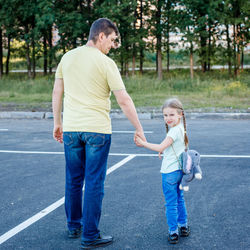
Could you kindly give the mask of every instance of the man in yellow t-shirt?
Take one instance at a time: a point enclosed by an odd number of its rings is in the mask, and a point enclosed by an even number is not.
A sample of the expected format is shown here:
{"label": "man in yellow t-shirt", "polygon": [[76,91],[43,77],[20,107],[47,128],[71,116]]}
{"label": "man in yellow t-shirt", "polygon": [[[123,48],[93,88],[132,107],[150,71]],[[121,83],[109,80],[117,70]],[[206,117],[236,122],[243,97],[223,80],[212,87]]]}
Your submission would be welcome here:
{"label": "man in yellow t-shirt", "polygon": [[[136,130],[135,134],[145,139],[142,127],[138,118],[136,110],[132,100],[126,91],[118,69],[114,61],[106,55],[111,48],[115,48],[115,40],[118,35],[118,28],[108,19],[104,18],[100,18],[93,23],[91,27],[88,41],[86,45],[72,50],[66,53],[62,58],[57,68],[52,100],[53,104],[54,126],[53,135],[55,140],[64,144],[66,167],[65,208],[70,238],[77,238],[82,234],[81,248],[86,249],[90,249],[103,246],[112,243],[113,240],[111,236],[101,236],[98,227],[101,214],[102,201],[104,193],[104,182],[106,174],[107,161],[111,140],[111,123],[109,115],[110,109],[110,95],[112,90],[119,105]],[[64,100],[63,124],[62,125],[61,117],[63,94]],[[85,187],[83,207],[82,206],[82,189],[85,180]]]}

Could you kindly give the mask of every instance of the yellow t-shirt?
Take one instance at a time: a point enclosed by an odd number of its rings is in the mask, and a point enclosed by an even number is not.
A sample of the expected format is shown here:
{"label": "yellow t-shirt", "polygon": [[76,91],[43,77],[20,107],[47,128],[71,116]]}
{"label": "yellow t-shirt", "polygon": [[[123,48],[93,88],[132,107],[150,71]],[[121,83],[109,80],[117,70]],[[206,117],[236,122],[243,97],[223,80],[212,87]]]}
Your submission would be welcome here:
{"label": "yellow t-shirt", "polygon": [[111,134],[111,121],[109,116],[110,108],[110,99],[111,91],[125,89],[125,87],[118,69],[114,61],[96,48],[87,46],[82,46],[66,53],[62,58],[57,68],[56,74],[56,78],[63,78],[64,84],[64,101],[63,124],[63,131],[95,132],[98,133]]}

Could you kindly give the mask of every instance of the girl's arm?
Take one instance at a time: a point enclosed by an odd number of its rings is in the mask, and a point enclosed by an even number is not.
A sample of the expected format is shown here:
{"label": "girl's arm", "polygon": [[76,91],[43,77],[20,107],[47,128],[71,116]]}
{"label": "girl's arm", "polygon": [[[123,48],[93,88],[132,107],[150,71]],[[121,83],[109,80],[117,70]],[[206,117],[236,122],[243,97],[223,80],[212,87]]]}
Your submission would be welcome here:
{"label": "girl's arm", "polygon": [[167,137],[160,143],[162,144],[156,144],[148,143],[147,141],[143,141],[140,137],[137,136],[136,138],[136,142],[146,148],[157,152],[162,152],[173,143],[173,139],[171,137]]}

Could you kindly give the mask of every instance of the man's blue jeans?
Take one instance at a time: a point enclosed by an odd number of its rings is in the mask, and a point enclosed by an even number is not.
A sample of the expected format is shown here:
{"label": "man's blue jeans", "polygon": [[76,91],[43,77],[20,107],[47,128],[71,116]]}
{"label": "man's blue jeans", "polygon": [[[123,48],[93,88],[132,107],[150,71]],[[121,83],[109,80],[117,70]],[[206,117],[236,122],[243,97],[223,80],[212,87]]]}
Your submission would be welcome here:
{"label": "man's blue jeans", "polygon": [[162,185],[166,203],[166,215],[169,228],[169,232],[170,234],[177,233],[178,235],[178,227],[187,226],[187,214],[184,197],[183,192],[183,191],[179,189],[179,187],[183,174],[181,170],[179,170],[169,173],[166,174],[162,173]]}
{"label": "man's blue jeans", "polygon": [[[92,241],[99,237],[99,232],[98,227],[101,214],[101,210],[104,193],[104,184],[107,166],[107,162],[111,141],[111,134],[107,134],[84,132],[64,132],[63,135],[66,164],[66,176],[65,199],[65,208],[68,226],[69,230],[73,230],[83,226],[83,230],[82,241]],[[82,191],[84,182],[85,180],[84,202],[82,202]]]}

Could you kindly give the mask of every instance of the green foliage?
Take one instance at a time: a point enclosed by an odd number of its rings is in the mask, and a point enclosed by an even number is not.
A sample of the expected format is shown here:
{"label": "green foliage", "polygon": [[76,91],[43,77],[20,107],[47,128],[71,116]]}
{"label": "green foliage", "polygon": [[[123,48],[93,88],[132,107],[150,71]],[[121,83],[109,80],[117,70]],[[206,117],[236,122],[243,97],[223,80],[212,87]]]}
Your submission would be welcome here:
{"label": "green foliage", "polygon": [[[10,67],[14,68],[11,59],[18,57],[26,61],[25,69],[38,66],[51,68],[56,66],[62,54],[71,49],[86,43],[90,26],[95,19],[102,17],[108,17],[117,24],[120,32],[121,44],[120,48],[109,54],[119,62],[123,73],[128,73],[128,65],[134,59],[141,65],[145,62],[144,66],[154,65],[156,61],[156,44],[163,55],[163,66],[169,58],[171,65],[188,65],[189,54],[194,54],[196,63],[201,64],[204,70],[208,70],[208,65],[219,64],[225,65],[231,63],[237,71],[239,67],[237,59],[238,51],[242,52],[249,42],[249,19],[250,13],[248,1],[240,0],[171,0],[165,1],[125,0],[121,1],[113,0],[91,0],[87,1],[71,0],[7,0],[0,0],[0,28],[3,34],[3,39],[0,45],[4,52],[4,58],[0,58],[5,64],[9,63],[6,56],[10,55]],[[169,41],[169,34],[181,33],[184,51],[174,54],[169,47],[178,45]],[[58,29],[60,40],[52,42],[51,33],[53,29]],[[225,39],[227,33],[226,26],[231,31],[235,28],[235,32]],[[244,63],[249,64],[249,55],[244,55]],[[223,45],[216,43],[217,40],[223,40]],[[161,43],[156,43],[156,38],[161,40]],[[10,48],[8,42],[10,40]]]}

